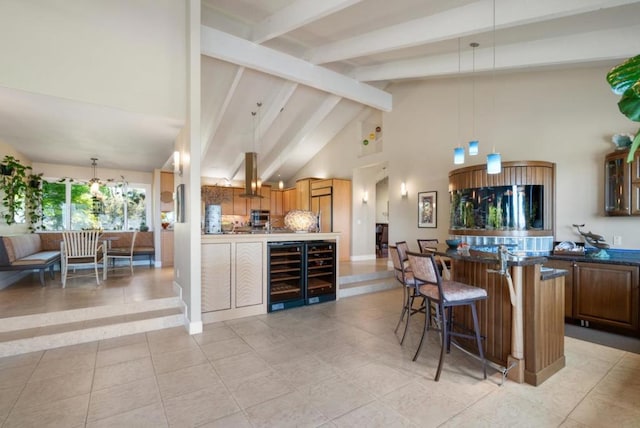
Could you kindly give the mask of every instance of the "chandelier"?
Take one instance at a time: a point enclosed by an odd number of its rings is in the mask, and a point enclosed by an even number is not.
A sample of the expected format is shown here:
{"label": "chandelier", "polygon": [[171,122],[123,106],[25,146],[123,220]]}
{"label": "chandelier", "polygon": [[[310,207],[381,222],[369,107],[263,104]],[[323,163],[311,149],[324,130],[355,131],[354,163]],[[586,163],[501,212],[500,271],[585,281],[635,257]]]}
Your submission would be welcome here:
{"label": "chandelier", "polygon": [[96,170],[97,168],[97,158],[91,158],[93,171],[93,178],[89,179],[90,191],[93,196],[101,196],[100,188],[99,188],[102,183],[101,182],[99,178],[97,178]]}

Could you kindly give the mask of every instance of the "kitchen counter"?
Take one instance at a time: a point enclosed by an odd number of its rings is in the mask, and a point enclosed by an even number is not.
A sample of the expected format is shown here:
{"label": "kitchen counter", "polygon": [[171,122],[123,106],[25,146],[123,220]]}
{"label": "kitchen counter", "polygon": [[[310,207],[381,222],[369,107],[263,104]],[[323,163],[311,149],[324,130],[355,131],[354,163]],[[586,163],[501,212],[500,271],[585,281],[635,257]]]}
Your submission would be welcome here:
{"label": "kitchen counter", "polygon": [[[487,299],[478,305],[481,333],[485,339],[483,344],[486,357],[510,379],[517,382],[539,385],[565,366],[564,345],[564,280],[567,270],[542,268],[548,258],[537,256],[509,256],[502,265],[498,254],[470,248],[467,255],[440,243],[434,252],[438,255],[451,259],[451,274],[453,280],[485,289],[488,295]],[[467,308],[454,308],[454,317],[465,327],[472,328],[470,312]],[[461,343],[472,352],[475,345],[470,341]]]}
{"label": "kitchen counter", "polygon": [[622,265],[640,266],[640,250],[624,249],[610,249],[605,251],[609,254],[609,258],[602,258],[594,257],[595,252],[590,250],[589,249],[585,255],[575,254],[552,254],[546,257],[551,260],[560,260],[595,263],[604,263]]}
{"label": "kitchen counter", "polygon": [[[276,233],[254,233],[206,234],[201,236],[202,296],[202,318],[205,323],[228,320],[267,313],[268,305],[267,299],[268,243],[273,242],[306,241],[334,241],[339,248],[340,233],[293,233],[280,232]],[[340,276],[336,266],[336,277]]]}

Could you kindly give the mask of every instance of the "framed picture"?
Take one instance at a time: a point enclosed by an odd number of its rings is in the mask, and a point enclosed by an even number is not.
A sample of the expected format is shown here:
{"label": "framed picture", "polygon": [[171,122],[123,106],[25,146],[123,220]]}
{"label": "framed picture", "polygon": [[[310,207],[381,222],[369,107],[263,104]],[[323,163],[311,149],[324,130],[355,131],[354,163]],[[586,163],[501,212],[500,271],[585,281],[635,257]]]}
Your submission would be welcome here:
{"label": "framed picture", "polygon": [[418,192],[418,227],[423,228],[437,228],[437,191]]}
{"label": "framed picture", "polygon": [[175,205],[176,213],[176,222],[181,223],[185,222],[185,184],[178,184],[176,191]]}

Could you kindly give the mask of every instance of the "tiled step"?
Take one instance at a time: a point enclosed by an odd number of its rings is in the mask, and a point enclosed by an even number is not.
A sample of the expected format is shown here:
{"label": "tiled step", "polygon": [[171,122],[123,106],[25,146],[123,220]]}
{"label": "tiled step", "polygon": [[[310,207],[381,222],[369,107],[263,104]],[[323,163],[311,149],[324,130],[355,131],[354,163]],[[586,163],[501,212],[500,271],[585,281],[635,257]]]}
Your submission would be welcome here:
{"label": "tiled step", "polygon": [[158,299],[121,305],[112,305],[2,319],[2,332],[0,332],[0,357],[14,355],[104,339],[184,325],[184,316],[181,301],[177,298]]}
{"label": "tiled step", "polygon": [[347,276],[341,276],[339,279],[340,287],[346,286],[350,284],[363,282],[368,281],[384,279],[393,278],[394,274],[393,270],[381,270],[383,271],[378,271],[355,274]]}
{"label": "tiled step", "polygon": [[353,282],[349,282],[345,284],[341,281],[339,291],[339,297],[341,298],[376,292],[392,289],[401,286],[394,277],[383,277],[381,278],[377,278]]}

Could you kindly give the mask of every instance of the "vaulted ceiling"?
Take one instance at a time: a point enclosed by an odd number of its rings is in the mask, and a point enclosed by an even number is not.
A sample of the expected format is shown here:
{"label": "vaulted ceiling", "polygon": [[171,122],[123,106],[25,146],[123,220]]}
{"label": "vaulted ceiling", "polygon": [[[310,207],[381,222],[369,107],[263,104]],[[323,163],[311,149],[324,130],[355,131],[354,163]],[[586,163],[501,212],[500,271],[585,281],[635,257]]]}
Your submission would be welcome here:
{"label": "vaulted ceiling", "polygon": [[[397,81],[512,70],[616,62],[640,52],[640,5],[639,1],[595,0],[398,0],[203,0],[202,21],[202,138],[204,150],[203,175],[241,179],[243,151],[256,151],[259,155],[260,175],[264,181],[292,175],[350,121],[365,117],[374,109],[389,111],[394,105],[387,89]],[[473,41],[480,44],[475,50],[469,46]]]}
{"label": "vaulted ceiling", "polygon": [[[202,0],[201,55],[201,107],[202,175],[216,179],[242,180],[244,152],[258,151],[259,176],[266,181],[286,180],[302,167],[349,122],[366,119],[372,112],[393,110],[392,84],[411,79],[424,79],[560,67],[617,63],[640,52],[640,0],[343,0]],[[168,165],[174,141],[181,124],[167,108],[154,110],[152,98],[142,113],[123,104],[98,105],[78,96],[23,93],[0,82],[0,139],[12,143],[33,161],[88,166],[90,156],[99,157],[101,166],[147,171]],[[157,56],[156,71],[165,59],[155,44],[157,23],[168,18],[159,11],[150,22],[132,18],[128,28],[143,52]],[[24,13],[24,22],[12,30],[27,29],[34,38],[39,27],[31,28],[35,7],[17,0],[12,0],[12,8],[34,7]],[[92,11],[91,20],[80,30],[93,31],[112,9]],[[172,30],[162,33],[165,46],[172,42],[169,34],[178,34],[183,17],[175,17]],[[139,72],[134,79],[119,78],[121,83],[136,88],[146,83]],[[111,22],[120,22],[134,12],[121,5]],[[171,73],[179,73],[168,64],[163,80],[176,79]],[[68,17],[70,10],[55,10],[56,17]],[[116,44],[103,52],[109,56],[118,50]],[[12,20],[5,16],[2,27],[12,26]],[[111,60],[111,74],[120,71]],[[114,28],[111,36],[104,43],[116,40]],[[137,95],[129,90],[132,106]],[[480,45],[472,50],[472,41]]]}

